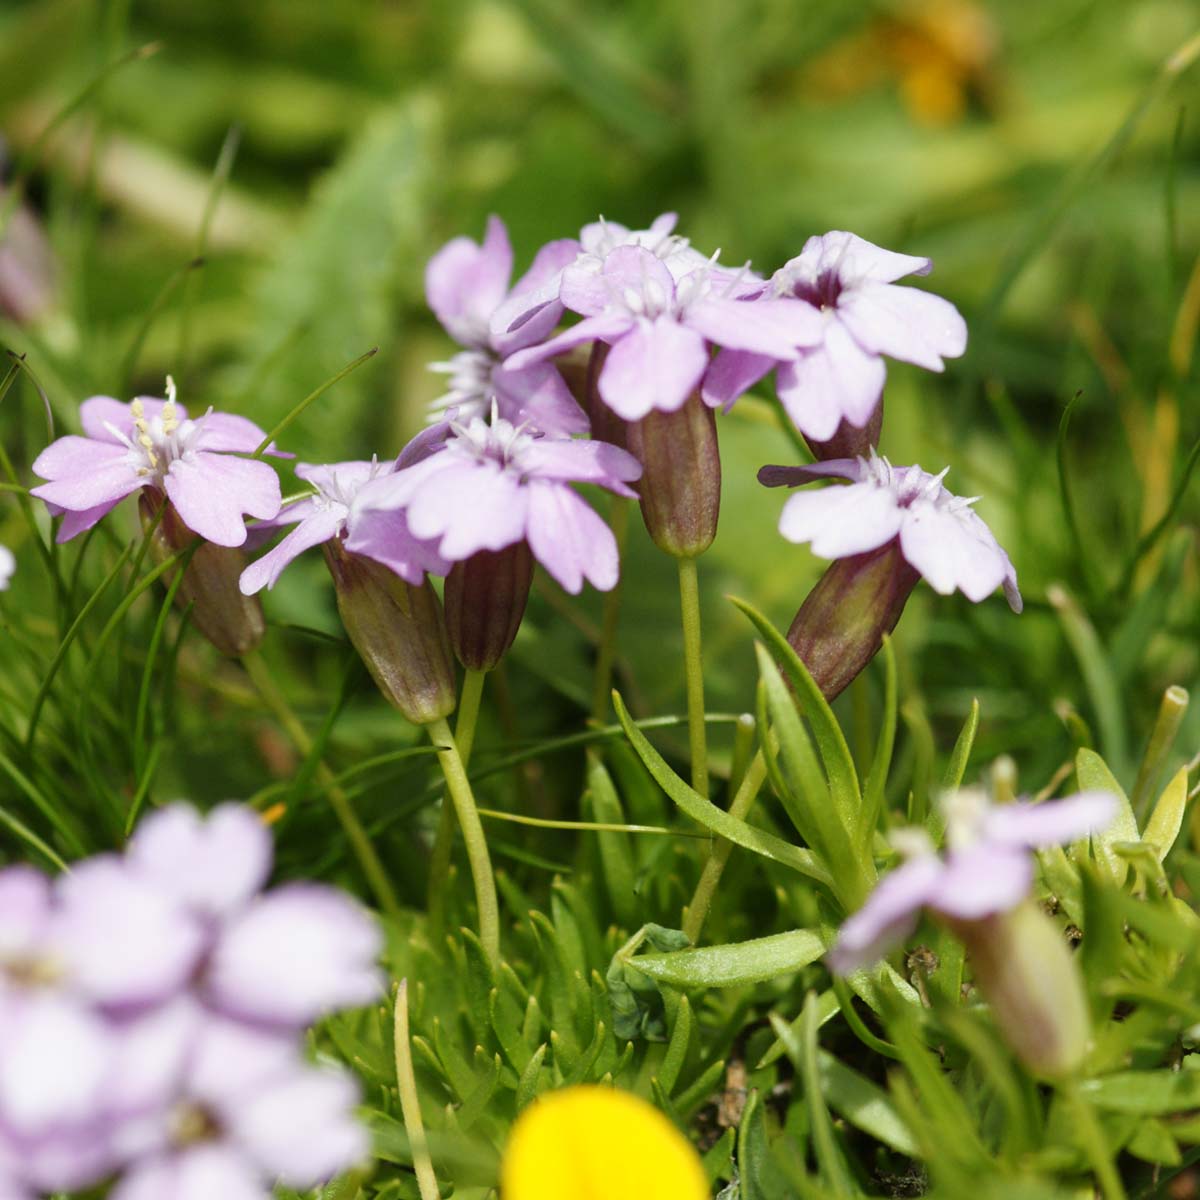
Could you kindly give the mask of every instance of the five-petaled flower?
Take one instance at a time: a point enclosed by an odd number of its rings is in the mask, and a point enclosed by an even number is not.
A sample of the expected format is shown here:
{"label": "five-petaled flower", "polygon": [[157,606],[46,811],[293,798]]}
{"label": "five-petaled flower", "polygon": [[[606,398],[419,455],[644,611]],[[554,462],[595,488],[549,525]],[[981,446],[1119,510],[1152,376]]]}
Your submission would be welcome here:
{"label": "five-petaled flower", "polygon": [[770,298],[790,297],[806,305],[820,319],[802,327],[791,354],[745,353],[754,347],[740,346],[719,353],[705,379],[703,393],[708,404],[728,406],[776,366],[777,393],[794,424],[805,435],[821,442],[832,437],[843,419],[858,428],[867,425],[881,397],[886,373],[883,355],[940,372],[944,358],[960,356],[966,348],[967,328],[956,308],[945,299],[917,288],[895,286],[897,280],[909,274],[926,275],[933,268],[930,259],[887,251],[848,232],[836,231],[809,238],[800,255],[784,265],[750,301],[752,309]]}
{"label": "five-petaled flower", "polygon": [[464,425],[452,422],[442,449],[419,462],[380,479],[359,501],[363,511],[404,509],[409,531],[418,538],[436,541],[437,552],[445,561],[460,562],[483,550],[498,551],[526,539],[532,554],[567,592],[578,593],[585,579],[601,591],[613,588],[618,578],[619,556],[613,532],[569,484],[591,482],[623,496],[635,496],[628,484],[641,476],[641,466],[630,453],[603,442],[534,436],[494,413],[490,424],[477,417]]}
{"label": "five-petaled flower", "polygon": [[30,490],[53,510],[66,512],[57,539],[63,542],[90,528],[126,496],[147,487],[163,490],[188,528],[213,544],[240,547],[247,537],[244,515],[268,520],[278,513],[281,501],[278,477],[268,464],[238,455],[255,452],[268,435],[247,418],[211,410],[194,420],[175,399],[175,386],[169,378],[166,401],[140,396],[127,404],[102,395],[83,401],[80,412],[84,436],[69,435],[56,440],[35,459],[31,470],[48,481]]}
{"label": "five-petaled flower", "polygon": [[654,410],[670,412],[679,409],[700,383],[709,365],[711,343],[781,359],[794,356],[794,346],[814,338],[822,318],[810,305],[791,298],[766,298],[750,304],[740,299],[748,286],[761,286],[706,262],[677,279],[664,261],[643,246],[622,245],[608,253],[598,271],[589,263],[565,269],[560,292],[561,302],[584,319],[546,342],[518,353],[511,361],[522,366],[541,362],[573,346],[590,341],[605,343],[611,347],[599,375],[598,390],[603,402],[625,420],[638,420]]}
{"label": "five-petaled flower", "polygon": [[444,576],[451,565],[438,555],[431,542],[413,537],[402,512],[389,512],[367,507],[372,491],[395,470],[395,463],[381,464],[374,460],[344,462],[326,465],[297,464],[296,474],[314,487],[316,493],[282,509],[275,524],[294,523],[295,527],[273,548],[245,569],[240,578],[240,590],[248,595],[273,586],[286,566],[304,551],[335,538],[341,538],[346,549],[381,563],[410,584],[419,584],[427,572]]}
{"label": "five-petaled flower", "polygon": [[992,805],[980,789],[962,789],[945,797],[947,854],[940,858],[924,830],[898,830],[892,842],[908,860],[881,880],[864,905],[844,923],[828,959],[831,969],[842,975],[872,964],[913,932],[923,909],[957,922],[977,922],[1015,908],[1029,893],[1035,876],[1033,850],[1080,839],[1103,829],[1115,814],[1115,801],[1108,792],[1086,791],[1057,801]]}
{"label": "five-petaled flower", "polygon": [[790,541],[809,544],[814,554],[827,559],[843,559],[877,550],[897,539],[903,559],[944,596],[957,589],[977,603],[1001,586],[1014,613],[1022,610],[1014,565],[984,522],[971,507],[978,497],[962,498],[950,493],[941,482],[947,471],[932,476],[918,466],[895,467],[872,451],[871,458],[834,460],[798,467],[766,466],[759,471],[759,481],[767,486],[793,486],[828,477],[850,480],[849,485],[798,493],[787,500],[780,518],[780,533]]}

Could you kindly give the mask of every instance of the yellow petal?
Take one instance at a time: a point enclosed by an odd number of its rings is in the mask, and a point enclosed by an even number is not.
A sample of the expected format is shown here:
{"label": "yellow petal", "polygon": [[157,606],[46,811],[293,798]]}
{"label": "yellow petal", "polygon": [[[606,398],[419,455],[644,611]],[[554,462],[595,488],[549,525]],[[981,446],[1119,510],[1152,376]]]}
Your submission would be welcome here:
{"label": "yellow petal", "polygon": [[697,1151],[662,1113],[633,1094],[606,1087],[577,1086],[550,1093],[530,1105],[515,1123],[502,1163],[502,1200],[708,1200],[711,1194]]}

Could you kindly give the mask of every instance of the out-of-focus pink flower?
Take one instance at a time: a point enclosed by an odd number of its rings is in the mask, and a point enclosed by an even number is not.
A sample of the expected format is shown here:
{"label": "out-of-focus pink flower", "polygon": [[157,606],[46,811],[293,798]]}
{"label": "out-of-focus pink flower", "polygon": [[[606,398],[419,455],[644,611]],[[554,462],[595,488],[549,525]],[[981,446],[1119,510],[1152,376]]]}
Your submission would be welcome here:
{"label": "out-of-focus pink flower", "polygon": [[924,831],[906,831],[897,842],[908,861],[883,878],[861,909],[846,920],[828,957],[831,969],[842,975],[873,963],[915,930],[922,908],[961,922],[975,922],[1014,908],[1028,895],[1034,876],[1032,850],[1078,839],[1104,828],[1116,812],[1112,796],[1104,792],[1084,792],[1056,801],[993,806],[981,790],[965,789],[952,794],[946,801],[948,854],[939,858]]}

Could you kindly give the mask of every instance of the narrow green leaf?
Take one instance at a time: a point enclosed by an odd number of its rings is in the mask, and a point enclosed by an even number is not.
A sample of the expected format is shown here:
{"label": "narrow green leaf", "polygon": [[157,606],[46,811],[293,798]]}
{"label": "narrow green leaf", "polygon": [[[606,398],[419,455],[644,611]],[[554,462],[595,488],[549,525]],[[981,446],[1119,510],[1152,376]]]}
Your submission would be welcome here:
{"label": "narrow green leaf", "polygon": [[[685,1061],[690,1042],[693,1023],[691,1006],[687,996],[683,995],[679,1000],[673,1025],[665,1056],[657,1073],[657,1079],[668,1097],[672,1094]],[[636,965],[636,959],[632,962]]]}
{"label": "narrow green leaf", "polygon": [[541,1043],[534,1052],[520,1078],[516,1094],[516,1106],[519,1113],[538,1095],[538,1081],[548,1047],[547,1043]]}
{"label": "narrow green leaf", "polygon": [[731,842],[791,868],[828,887],[833,885],[827,870],[811,852],[794,846],[732,816],[703,798],[675,774],[632,720],[619,694],[613,693],[614,706],[629,741],[655,780],[671,800],[687,815]]}
{"label": "narrow green leaf", "polygon": [[956,741],[943,780],[943,787],[947,790],[955,790],[961,787],[973,747],[978,728],[980,716],[980,706],[977,698],[973,698],[970,710]]}
{"label": "narrow green leaf", "polygon": [[1135,818],[1127,796],[1101,756],[1091,749],[1081,748],[1076,755],[1076,775],[1080,789],[1107,791],[1115,797],[1118,803],[1117,815],[1105,829],[1092,835],[1092,844],[1098,860],[1117,884],[1123,883],[1128,869],[1128,863],[1112,849],[1115,842],[1137,842],[1140,838]]}
{"label": "narrow green leaf", "polygon": [[1200,1107],[1200,1071],[1185,1070],[1173,1071],[1163,1069],[1159,1071],[1125,1071],[1082,1082],[1079,1086],[1080,1094],[1091,1104],[1106,1111],[1151,1115],[1183,1111]]}
{"label": "narrow green leaf", "polygon": [[916,1158],[919,1150],[912,1134],[884,1090],[827,1052],[819,1051],[818,1060],[822,1092],[828,1105],[855,1127],[901,1154]]}
{"label": "narrow green leaf", "polygon": [[737,598],[731,598],[733,604],[741,610],[758,630],[795,691],[804,715],[810,724],[827,773],[832,798],[846,827],[855,828],[859,819],[862,801],[858,778],[851,753],[841,728],[828,703],[805,666],[781,633],[753,606]]}
{"label": "narrow green leaf", "polygon": [[[604,886],[617,919],[626,928],[636,928],[638,917],[636,890],[636,870],[628,834],[615,832],[597,833],[597,843],[603,872]],[[587,758],[588,794],[594,820],[602,824],[619,825],[625,823],[625,815],[613,781],[597,753],[590,753]]]}
{"label": "narrow green leaf", "polygon": [[629,965],[659,981],[682,987],[730,987],[772,979],[794,972],[816,961],[825,953],[826,947],[819,935],[811,930],[800,929],[745,942],[682,950],[660,955],[645,955],[628,959]]}
{"label": "narrow green leaf", "polygon": [[1159,861],[1163,862],[1173,846],[1182,827],[1188,803],[1188,766],[1183,765],[1166,787],[1157,802],[1144,831],[1143,840],[1152,846]]}
{"label": "narrow green leaf", "polygon": [[[807,995],[803,1011],[804,1018],[803,1037],[798,1064],[803,1082],[808,1109],[811,1138],[820,1176],[832,1195],[841,1196],[858,1194],[840,1147],[834,1135],[833,1126],[824,1097],[818,1061],[818,1010],[816,994],[810,991]],[[790,1036],[790,1031],[784,1023],[775,1019],[773,1025],[778,1036]],[[785,1034],[779,1033],[781,1025]]]}

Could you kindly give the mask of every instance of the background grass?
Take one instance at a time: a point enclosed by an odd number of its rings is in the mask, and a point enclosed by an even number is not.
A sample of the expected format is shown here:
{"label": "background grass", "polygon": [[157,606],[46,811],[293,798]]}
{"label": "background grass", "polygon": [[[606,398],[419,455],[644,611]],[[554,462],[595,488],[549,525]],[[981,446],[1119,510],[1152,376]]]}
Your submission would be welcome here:
{"label": "background grass", "polygon": [[[424,262],[451,235],[480,236],[488,212],[506,218],[522,265],[540,244],[602,214],[637,227],[669,208],[698,247],[770,272],[811,234],[839,228],[936,261],[929,285],[961,307],[972,334],[967,354],[940,376],[891,365],[882,449],[898,462],[951,467],[951,488],[972,495],[1018,566],[1027,612],[917,591],[897,634],[903,716],[892,799],[929,779],[977,696],[983,709],[976,761],[1012,754],[1025,790],[1039,790],[1080,744],[1096,744],[1128,788],[1166,685],[1194,686],[1200,669],[1199,486],[1187,476],[1200,432],[1194,347],[1200,312],[1200,185],[1193,38],[1200,11],[1185,0],[1079,0],[832,4],[811,0],[447,0],[441,3],[10,0],[0,8],[0,125],[7,143],[11,206],[21,199],[42,228],[54,261],[45,301],[0,322],[0,341],[26,358],[0,408],[0,436],[20,484],[47,437],[43,399],[61,432],[76,429],[76,404],[90,393],[160,393],[170,371],[191,408],[230,407],[267,426],[368,347],[381,352],[306,411],[286,439],[304,460],[391,455],[418,427],[440,381],[424,369],[451,349],[421,296]],[[238,668],[186,636],[152,589],[101,637],[135,577],[128,561],[97,591],[137,529],[129,504],[85,543],[47,550],[45,519],[13,493],[0,496],[0,540],[16,551],[20,570],[1,603],[0,726],[0,854],[72,855],[119,841],[131,804],[256,795],[285,800],[280,869],[358,884],[320,795],[290,781],[297,762]],[[331,720],[330,746],[408,902],[421,905],[431,777],[424,758],[372,762],[417,740],[380,702],[340,635],[323,566],[300,562],[268,599],[268,660],[312,727]],[[781,499],[755,484],[757,466],[796,457],[770,403],[745,401],[721,425],[725,483],[721,534],[702,564],[709,704],[715,712],[753,708],[755,670],[746,624],[722,597],[742,594],[786,626],[819,567],[774,531]],[[497,701],[486,707],[480,752],[577,732],[586,713],[597,598],[565,599],[540,582]],[[633,520],[621,623],[622,684],[639,716],[680,711],[682,692],[674,571]],[[480,789],[490,803],[577,818],[583,766],[579,755],[545,754],[522,774],[496,773]],[[546,905],[552,870],[591,852],[572,834],[498,831],[495,853]],[[859,748],[880,700],[873,674],[838,704]],[[748,937],[751,870],[729,872],[725,933]],[[1200,708],[1191,709],[1178,740],[1180,761],[1200,744]],[[655,903],[665,918],[687,889],[668,871]],[[639,862],[648,875],[688,849],[658,847]],[[64,652],[64,636],[91,595],[95,606]],[[727,763],[732,738],[718,726],[713,753]],[[46,702],[31,737],[28,714],[41,688]]]}

